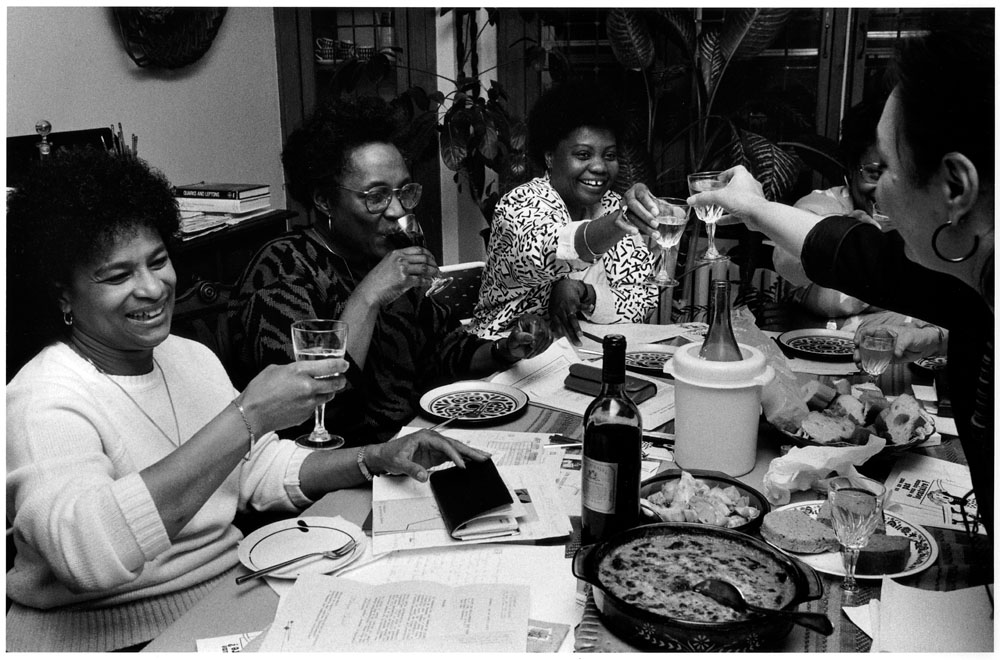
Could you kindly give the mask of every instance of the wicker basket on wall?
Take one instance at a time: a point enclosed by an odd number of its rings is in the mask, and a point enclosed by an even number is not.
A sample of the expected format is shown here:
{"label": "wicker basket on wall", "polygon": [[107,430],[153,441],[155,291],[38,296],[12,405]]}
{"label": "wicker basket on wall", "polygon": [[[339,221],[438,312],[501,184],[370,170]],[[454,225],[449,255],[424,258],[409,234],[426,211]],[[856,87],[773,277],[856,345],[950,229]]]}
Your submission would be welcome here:
{"label": "wicker basket on wall", "polygon": [[219,30],[226,12],[226,8],[152,7],[120,7],[113,9],[125,50],[133,61],[140,67],[152,67],[175,69],[186,66],[196,61],[206,53]]}

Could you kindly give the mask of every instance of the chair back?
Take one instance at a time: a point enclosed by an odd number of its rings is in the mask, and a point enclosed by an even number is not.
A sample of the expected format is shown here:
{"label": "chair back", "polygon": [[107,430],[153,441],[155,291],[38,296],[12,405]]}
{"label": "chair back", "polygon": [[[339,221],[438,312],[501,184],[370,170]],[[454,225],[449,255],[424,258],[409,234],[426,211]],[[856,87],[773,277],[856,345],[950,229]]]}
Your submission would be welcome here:
{"label": "chair back", "polygon": [[443,266],[440,269],[443,275],[452,277],[453,281],[449,286],[435,295],[435,299],[450,308],[455,316],[462,320],[463,324],[471,320],[475,306],[478,300],[480,286],[485,262],[480,261]]}
{"label": "chair back", "polygon": [[229,331],[227,307],[233,290],[231,286],[209,281],[197,281],[176,299],[172,329],[172,333],[205,344],[217,355],[228,372],[232,365],[232,345]]}

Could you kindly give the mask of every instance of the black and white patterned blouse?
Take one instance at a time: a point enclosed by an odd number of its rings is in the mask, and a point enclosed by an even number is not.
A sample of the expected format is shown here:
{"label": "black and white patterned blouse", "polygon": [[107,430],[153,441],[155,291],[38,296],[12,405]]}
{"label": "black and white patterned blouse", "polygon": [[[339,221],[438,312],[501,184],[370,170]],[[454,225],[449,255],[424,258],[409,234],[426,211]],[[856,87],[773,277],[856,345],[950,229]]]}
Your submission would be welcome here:
{"label": "black and white patterned blouse", "polygon": [[[535,313],[547,318],[549,299],[553,284],[566,276],[592,283],[597,293],[597,305],[589,320],[597,323],[642,322],[657,300],[657,289],[642,283],[652,272],[650,253],[640,237],[630,235],[623,238],[593,264],[580,260],[572,249],[566,254],[573,223],[566,205],[546,176],[534,179],[508,192],[497,205],[491,229],[487,260],[471,330],[480,336],[491,336],[508,329],[525,313]],[[621,207],[621,197],[610,191],[603,196],[599,216],[615,211]]]}

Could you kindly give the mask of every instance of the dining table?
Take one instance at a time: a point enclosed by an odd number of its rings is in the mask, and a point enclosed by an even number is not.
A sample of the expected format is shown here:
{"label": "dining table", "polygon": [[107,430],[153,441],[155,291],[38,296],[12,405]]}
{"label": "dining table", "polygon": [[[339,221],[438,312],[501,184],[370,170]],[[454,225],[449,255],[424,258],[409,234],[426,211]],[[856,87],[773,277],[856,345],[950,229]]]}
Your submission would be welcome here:
{"label": "dining table", "polygon": [[[144,648],[144,652],[195,652],[197,640],[221,638],[265,630],[273,622],[280,596],[263,580],[254,580],[238,585],[234,579],[250,571],[239,564],[223,577],[211,592]],[[932,565],[913,575],[896,578],[903,585],[937,592],[992,583],[992,547],[987,537],[971,535],[959,530],[929,527],[940,552]],[[824,594],[820,598],[800,605],[798,609],[827,614],[835,629],[828,637],[795,625],[787,636],[760,651],[811,652],[869,652],[873,641],[843,612],[845,602],[839,576],[820,574]],[[605,628],[591,596],[566,592],[566,599],[584,600],[579,621],[570,622],[572,631],[559,649],[565,652],[624,652],[637,651]],[[372,487],[366,486],[331,492],[301,512],[300,516],[338,516],[361,527],[372,512]],[[502,424],[502,429],[582,438],[582,418],[528,402],[526,413]],[[764,476],[773,460],[791,449],[789,437],[765,421],[762,415],[757,440],[756,461],[751,471],[737,478],[741,483],[763,493]],[[913,391],[913,386],[933,382],[933,374],[906,364],[893,364],[877,383],[888,396]],[[939,444],[910,451],[962,465],[966,460],[956,436],[943,435]],[[869,478],[884,480],[892,469],[894,458],[880,456],[867,462],[858,469]],[[859,580],[860,591],[851,604],[863,604],[880,596],[882,580]],[[577,520],[572,535],[565,540],[567,559],[579,545],[578,510],[566,513]],[[811,491],[791,492],[791,503],[818,499],[822,496]],[[418,414],[409,426],[430,428],[436,420]],[[674,429],[672,420],[656,430],[669,434]],[[666,459],[660,463],[660,471],[678,467]],[[802,379],[817,377],[810,374],[797,374]],[[252,641],[247,650],[256,648]]]}

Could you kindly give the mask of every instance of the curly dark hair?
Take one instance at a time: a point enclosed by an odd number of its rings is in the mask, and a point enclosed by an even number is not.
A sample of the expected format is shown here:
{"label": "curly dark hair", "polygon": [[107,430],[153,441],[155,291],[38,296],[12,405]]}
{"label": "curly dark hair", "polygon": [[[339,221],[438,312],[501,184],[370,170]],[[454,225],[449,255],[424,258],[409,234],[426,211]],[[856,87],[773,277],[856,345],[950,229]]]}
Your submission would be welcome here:
{"label": "curly dark hair", "polygon": [[620,142],[626,130],[626,120],[619,106],[612,100],[613,96],[592,82],[570,81],[553,87],[542,94],[529,113],[527,125],[528,133],[528,154],[538,167],[545,169],[544,153],[554,150],[557,144],[575,130],[583,126],[610,131]]}
{"label": "curly dark hair", "polygon": [[312,209],[314,192],[318,190],[334,199],[340,193],[336,186],[347,167],[350,155],[358,147],[374,143],[394,144],[398,149],[404,127],[401,115],[379,97],[361,97],[356,99],[342,99],[322,105],[304,124],[290,135],[281,156],[290,195],[308,209]]}
{"label": "curly dark hair", "polygon": [[971,10],[942,23],[928,34],[901,40],[894,62],[893,75],[897,84],[895,92],[901,105],[901,132],[912,151],[914,171],[918,185],[926,185],[946,153],[959,151],[974,163],[981,177],[990,181],[994,179],[995,127],[995,107],[994,10]]}
{"label": "curly dark hair", "polygon": [[58,285],[69,281],[75,268],[98,259],[120,238],[130,236],[143,227],[152,229],[167,243],[178,227],[179,219],[170,184],[164,176],[137,157],[115,155],[92,147],[59,149],[43,161],[34,163],[7,198],[8,271],[10,283],[7,309],[17,317],[29,316],[34,328],[27,331],[40,347],[57,337],[64,328],[60,322],[56,297]]}

